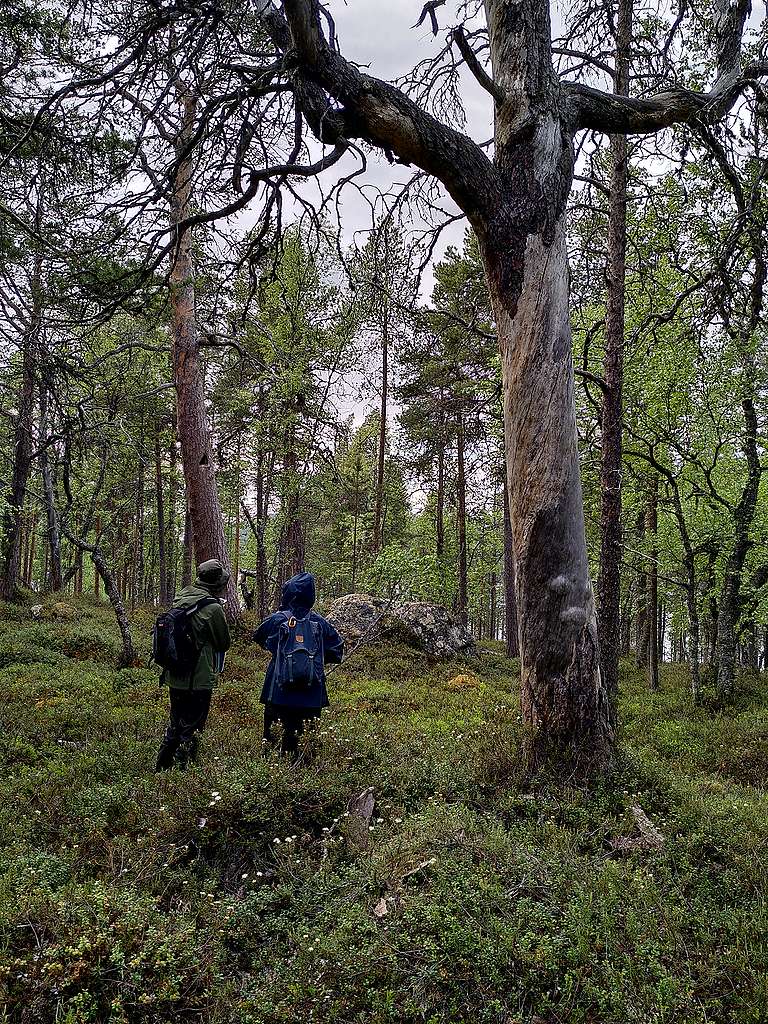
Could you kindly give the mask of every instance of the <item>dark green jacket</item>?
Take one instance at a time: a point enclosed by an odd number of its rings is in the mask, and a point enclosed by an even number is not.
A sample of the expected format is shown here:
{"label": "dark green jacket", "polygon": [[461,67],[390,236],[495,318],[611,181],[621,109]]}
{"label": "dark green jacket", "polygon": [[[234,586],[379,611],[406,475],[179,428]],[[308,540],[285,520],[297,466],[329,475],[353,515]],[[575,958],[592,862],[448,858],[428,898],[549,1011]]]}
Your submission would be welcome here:
{"label": "dark green jacket", "polygon": [[[192,615],[191,620],[192,628],[200,653],[196,668],[191,676],[177,676],[165,669],[160,681],[173,688],[201,690],[213,689],[218,683],[224,660],[224,654],[231,646],[230,634],[223,607],[219,602],[206,606]],[[174,607],[190,607],[203,598],[212,596],[211,590],[202,585],[197,583],[181,590],[174,603]]]}

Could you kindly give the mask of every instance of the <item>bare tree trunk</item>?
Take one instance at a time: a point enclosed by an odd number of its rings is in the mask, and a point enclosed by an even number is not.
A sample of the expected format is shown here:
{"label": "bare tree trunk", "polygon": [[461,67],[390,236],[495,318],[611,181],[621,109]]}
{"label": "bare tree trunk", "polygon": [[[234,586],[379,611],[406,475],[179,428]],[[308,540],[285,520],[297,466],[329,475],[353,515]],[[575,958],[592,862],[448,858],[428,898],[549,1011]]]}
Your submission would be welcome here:
{"label": "bare tree trunk", "polygon": [[157,531],[157,541],[159,588],[159,602],[161,607],[165,607],[171,602],[168,590],[168,568],[166,546],[166,536],[163,480],[162,471],[160,424],[158,420],[155,427],[154,449],[155,491]]}
{"label": "bare tree trunk", "polygon": [[[587,555],[573,394],[572,344],[568,310],[568,279],[564,212],[555,217],[550,210],[543,228],[507,239],[507,246],[482,244],[501,346],[510,512],[514,541],[521,652],[521,707],[530,731],[530,761],[534,766],[552,756],[574,762],[585,771],[607,767],[612,760],[614,726],[608,690],[600,672],[596,617]],[[570,186],[570,159],[561,171]],[[529,154],[520,154],[531,172]],[[559,129],[552,125],[553,138],[559,138]],[[509,301],[517,290],[517,302]]]}
{"label": "bare tree trunk", "polygon": [[650,477],[647,513],[647,529],[651,539],[651,560],[648,573],[648,600],[647,619],[649,627],[648,662],[648,676],[651,689],[658,690],[659,686],[658,641],[658,622],[659,618],[658,599],[658,559],[659,555],[657,531],[658,527],[658,476],[654,471]]}
{"label": "bare tree trunk", "polygon": [[[142,457],[139,463],[136,486],[135,538],[134,551],[131,600],[132,608],[143,601],[145,569],[145,559],[144,555],[145,541],[145,465]],[[141,434],[142,452],[144,448],[144,424],[142,420]]]}
{"label": "bare tree trunk", "polygon": [[22,337],[22,374],[17,401],[17,414],[14,433],[11,478],[2,525],[2,545],[0,551],[0,598],[11,601],[16,597],[19,580],[22,572],[22,518],[27,485],[31,470],[33,447],[33,425],[42,304],[41,288],[42,256],[36,256],[31,281],[32,303],[30,318]]}
{"label": "bare tree trunk", "polygon": [[[199,562],[216,557],[229,572],[229,559],[225,541],[222,514],[216,482],[209,425],[207,420],[204,389],[199,363],[199,341],[196,324],[194,274],[191,228],[176,234],[176,245],[169,279],[172,313],[174,378],[177,396],[177,418],[188,504],[196,557]],[[171,208],[171,226],[175,228],[192,214],[192,155],[196,113],[196,101],[190,89],[182,86],[183,125],[176,142],[176,167]],[[226,592],[226,613],[231,622],[240,618],[240,611],[236,581],[231,577]],[[167,587],[167,577],[161,573],[163,592]]]}
{"label": "bare tree trunk", "polygon": [[465,435],[463,411],[459,410],[456,417],[457,440],[457,519],[458,541],[458,574],[457,613],[461,622],[466,625],[468,613],[467,554],[466,511]]}
{"label": "bare tree trunk", "polygon": [[382,390],[381,394],[378,457],[375,496],[375,505],[373,543],[373,552],[378,553],[382,546],[385,463],[387,436],[388,393],[389,315],[389,306],[385,298],[383,310],[382,329]]}
{"label": "bare tree trunk", "polygon": [[514,658],[519,656],[519,645],[514,556],[514,541],[511,523],[507,482],[505,477],[503,486],[504,508],[504,584],[505,606],[505,632],[507,657]]}
{"label": "bare tree trunk", "polygon": [[256,551],[256,607],[261,621],[267,616],[268,585],[267,555],[265,541],[266,519],[266,503],[264,483],[263,452],[260,447],[256,481],[256,499],[257,515],[255,535]]}
{"label": "bare tree trunk", "polygon": [[[627,194],[628,174],[628,149],[626,135],[612,135],[610,141],[612,160],[608,223],[608,247],[606,273],[607,290],[605,332],[604,383],[602,409],[601,524],[600,572],[598,579],[599,638],[603,681],[614,704],[618,690],[620,615],[622,470],[623,388]],[[619,0],[616,25],[615,93],[625,96],[629,94],[629,77],[633,0]]]}
{"label": "bare tree trunk", "polygon": [[43,373],[40,380],[39,393],[39,422],[40,444],[39,461],[47,523],[48,567],[44,587],[56,591],[62,590],[63,584],[61,549],[61,541],[55,495],[54,481],[47,449],[48,431],[48,387]]}
{"label": "bare tree trunk", "polygon": [[492,571],[489,576],[489,628],[488,626],[489,638],[492,641],[496,639],[496,621],[497,613],[496,609],[497,593],[497,575],[495,571]]}
{"label": "bare tree trunk", "polygon": [[750,533],[755,514],[762,472],[758,449],[758,421],[752,398],[746,394],[741,398],[745,427],[742,444],[747,464],[747,478],[733,515],[734,543],[725,565],[724,579],[718,604],[717,633],[717,694],[722,701],[730,699],[734,691],[736,651],[736,630],[741,612],[741,584],[745,561],[751,544]]}
{"label": "bare tree trunk", "polygon": [[183,547],[183,559],[181,577],[181,584],[182,588],[187,587],[191,584],[192,578],[192,554],[194,545],[193,530],[191,517],[188,507],[185,512],[185,517]]}
{"label": "bare tree trunk", "polygon": [[32,511],[30,515],[27,533],[24,579],[25,583],[28,588],[32,587],[33,580],[34,564],[36,556],[37,522],[37,511]]}
{"label": "bare tree trunk", "polygon": [[167,565],[166,584],[166,592],[169,602],[173,601],[176,589],[177,569],[177,535],[176,512],[177,490],[177,454],[174,428],[169,447],[168,502],[166,522],[166,532],[165,557]]}
{"label": "bare tree trunk", "polygon": [[438,468],[436,499],[436,552],[438,560],[442,559],[445,548],[445,519],[444,515],[445,497],[445,456],[444,447],[441,443],[438,449],[437,456],[437,470]]}
{"label": "bare tree trunk", "polygon": [[300,482],[298,476],[298,454],[296,448],[296,426],[292,417],[286,431],[286,449],[284,467],[287,483],[287,490],[284,506],[284,520],[279,544],[280,554],[280,571],[276,586],[275,604],[279,601],[282,584],[290,577],[304,570],[305,552],[305,534],[300,505]]}
{"label": "bare tree trunk", "polygon": [[[648,584],[645,558],[641,563],[642,567],[638,575],[636,613],[636,665],[641,668],[648,664],[648,641],[647,618]],[[641,509],[638,514],[636,527],[639,546],[642,548],[644,544],[646,531],[646,509]]]}

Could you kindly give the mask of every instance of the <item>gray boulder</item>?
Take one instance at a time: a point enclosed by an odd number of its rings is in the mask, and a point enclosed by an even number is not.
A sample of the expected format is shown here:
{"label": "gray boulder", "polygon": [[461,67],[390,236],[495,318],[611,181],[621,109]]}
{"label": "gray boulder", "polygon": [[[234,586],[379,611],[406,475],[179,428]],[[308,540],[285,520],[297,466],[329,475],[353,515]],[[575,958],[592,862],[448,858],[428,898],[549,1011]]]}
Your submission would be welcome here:
{"label": "gray boulder", "polygon": [[367,643],[384,639],[397,639],[441,658],[472,657],[477,655],[476,643],[470,633],[452,613],[442,606],[425,602],[390,603],[367,594],[348,594],[334,601],[327,613],[327,617],[346,641],[348,651],[361,640]]}

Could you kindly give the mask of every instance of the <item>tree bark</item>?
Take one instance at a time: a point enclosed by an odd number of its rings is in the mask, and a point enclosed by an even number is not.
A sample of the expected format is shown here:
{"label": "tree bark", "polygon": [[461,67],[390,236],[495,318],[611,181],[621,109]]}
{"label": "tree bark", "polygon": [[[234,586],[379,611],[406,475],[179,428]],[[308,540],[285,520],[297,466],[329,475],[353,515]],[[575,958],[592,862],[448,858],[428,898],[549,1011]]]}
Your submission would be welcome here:
{"label": "tree bark", "polygon": [[194,546],[193,529],[189,509],[187,508],[185,512],[185,516],[183,546],[183,556],[181,576],[181,584],[182,588],[189,586],[192,580],[192,555]]}
{"label": "tree bark", "polygon": [[[614,704],[618,694],[621,576],[621,514],[622,504],[621,481],[623,412],[622,391],[623,387],[627,196],[628,174],[628,149],[626,135],[612,135],[610,141],[612,162],[609,201],[606,283],[607,287],[605,333],[604,378],[602,413],[600,574],[598,578],[599,638],[604,683]],[[630,52],[632,36],[633,0],[619,0],[616,23],[615,94],[625,96],[629,94]]]}
{"label": "tree bark", "polygon": [[[213,558],[219,559],[226,571],[230,570],[221,509],[216,483],[210,432],[206,411],[204,387],[199,364],[199,341],[196,322],[194,274],[191,227],[181,231],[177,228],[192,212],[193,143],[196,117],[196,100],[189,87],[180,86],[184,120],[176,142],[176,161],[171,204],[171,225],[177,235],[169,280],[172,312],[173,367],[177,398],[177,419],[188,505],[196,559],[200,562]],[[236,582],[231,576],[226,592],[226,615],[231,622],[239,620],[240,611]],[[167,585],[166,576],[161,583],[164,591]]]}

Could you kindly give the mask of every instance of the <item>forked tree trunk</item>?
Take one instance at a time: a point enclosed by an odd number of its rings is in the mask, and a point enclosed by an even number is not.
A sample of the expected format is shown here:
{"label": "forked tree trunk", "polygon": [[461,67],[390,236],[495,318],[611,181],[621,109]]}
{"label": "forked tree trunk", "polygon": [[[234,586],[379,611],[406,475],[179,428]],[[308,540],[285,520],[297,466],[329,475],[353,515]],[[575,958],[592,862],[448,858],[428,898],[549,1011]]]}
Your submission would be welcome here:
{"label": "forked tree trunk", "polygon": [[[501,347],[509,497],[514,546],[521,655],[521,703],[524,720],[530,729],[530,762],[535,766],[552,756],[573,763],[582,771],[605,768],[612,759],[614,727],[608,690],[600,672],[595,605],[587,555],[573,390],[572,343],[568,309],[568,275],[564,207],[571,176],[571,160],[558,170],[566,176],[558,214],[537,224],[480,239]],[[556,152],[547,166],[545,157],[560,128],[541,126],[541,187],[549,202],[557,204],[548,175],[557,176]],[[532,154],[519,154],[532,175],[536,171]],[[534,206],[542,200],[530,197]]]}
{"label": "forked tree trunk", "polygon": [[[217,558],[229,572],[229,558],[225,540],[222,514],[216,482],[210,431],[206,412],[204,388],[199,363],[199,341],[196,322],[194,272],[191,228],[177,235],[169,282],[172,311],[174,381],[177,395],[177,419],[188,505],[197,562]],[[190,89],[182,88],[183,126],[177,138],[176,151],[177,160],[171,209],[171,225],[174,229],[192,213],[192,145],[196,115],[196,101]],[[231,576],[226,592],[226,613],[230,621],[239,620],[240,612],[236,581]],[[161,585],[166,588],[166,578]]]}

